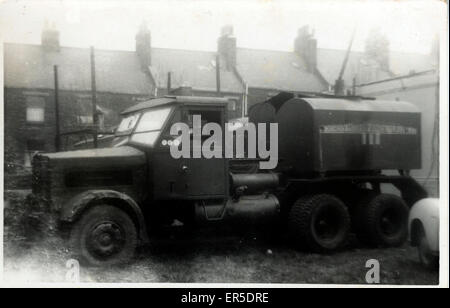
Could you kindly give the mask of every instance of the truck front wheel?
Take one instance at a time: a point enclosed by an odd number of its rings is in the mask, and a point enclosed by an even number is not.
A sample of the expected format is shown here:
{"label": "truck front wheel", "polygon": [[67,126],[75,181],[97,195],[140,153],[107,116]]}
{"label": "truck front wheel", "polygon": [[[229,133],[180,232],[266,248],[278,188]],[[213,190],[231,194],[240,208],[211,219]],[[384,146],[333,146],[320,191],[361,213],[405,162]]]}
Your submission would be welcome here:
{"label": "truck front wheel", "polygon": [[305,247],[317,252],[331,252],[339,248],[345,243],[350,227],[350,218],[346,207],[342,201],[332,195],[320,194],[319,195],[307,196],[301,198],[293,205],[289,214],[288,226],[290,235],[296,246],[300,248]]}
{"label": "truck front wheel", "polygon": [[82,261],[95,266],[108,266],[122,264],[129,260],[133,257],[137,244],[137,230],[132,220],[128,214],[116,207],[109,205],[97,205],[85,212],[80,219],[76,222],[71,231],[70,241],[71,249]]}
{"label": "truck front wheel", "polygon": [[357,233],[358,237],[361,241],[374,246],[383,246],[394,247],[402,245],[407,240],[407,223],[409,210],[406,204],[400,197],[389,194],[380,194],[371,198],[368,203],[364,202],[358,206],[358,214],[353,218],[359,220]]}

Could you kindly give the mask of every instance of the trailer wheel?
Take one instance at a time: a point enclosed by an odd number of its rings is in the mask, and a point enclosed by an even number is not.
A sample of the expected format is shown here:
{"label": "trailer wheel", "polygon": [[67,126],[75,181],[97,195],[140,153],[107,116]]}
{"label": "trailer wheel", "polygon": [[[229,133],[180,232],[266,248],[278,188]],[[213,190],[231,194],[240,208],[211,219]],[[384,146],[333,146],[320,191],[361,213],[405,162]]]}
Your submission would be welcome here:
{"label": "trailer wheel", "polygon": [[80,219],[76,222],[71,231],[70,244],[72,250],[80,259],[80,261],[94,266],[110,266],[124,263],[130,260],[133,256],[138,243],[136,227],[128,214],[116,207],[108,205],[98,205],[86,211]]}
{"label": "trailer wheel", "polygon": [[331,252],[339,248],[345,243],[350,227],[350,218],[346,207],[342,201],[331,195],[322,194],[303,197],[296,201],[289,214],[288,225],[290,235],[296,246],[300,248],[306,247],[316,252]]}
{"label": "trailer wheel", "polygon": [[358,220],[358,224],[357,237],[363,242],[375,246],[381,246],[396,247],[402,245],[407,239],[408,228],[407,223],[409,210],[406,204],[400,197],[389,194],[380,194],[373,197],[368,203],[364,202],[359,205],[358,214],[353,218]]}

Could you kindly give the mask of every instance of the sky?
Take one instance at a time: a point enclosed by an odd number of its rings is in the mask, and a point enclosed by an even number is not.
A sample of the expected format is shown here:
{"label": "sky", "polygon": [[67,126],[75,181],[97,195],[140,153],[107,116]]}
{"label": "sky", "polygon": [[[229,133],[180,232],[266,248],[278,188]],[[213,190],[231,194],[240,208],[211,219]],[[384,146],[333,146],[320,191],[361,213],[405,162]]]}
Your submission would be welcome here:
{"label": "sky", "polygon": [[7,42],[38,44],[45,19],[60,31],[60,41],[62,46],[84,47],[93,46],[100,49],[134,50],[136,32],[142,22],[146,22],[152,33],[152,46],[156,47],[214,51],[217,47],[217,41],[222,25],[233,25],[238,47],[261,49],[292,51],[294,41],[298,28],[307,24],[313,29],[320,48],[345,49],[348,45],[353,29],[356,29],[353,50],[363,50],[366,37],[371,29],[377,28],[389,38],[391,50],[407,52],[428,53],[433,39],[447,24],[447,6],[441,1],[436,0],[418,1],[383,0],[377,1],[347,0],[281,1],[274,0],[208,1],[204,0],[134,1],[82,1],[44,1],[0,0],[0,39]]}

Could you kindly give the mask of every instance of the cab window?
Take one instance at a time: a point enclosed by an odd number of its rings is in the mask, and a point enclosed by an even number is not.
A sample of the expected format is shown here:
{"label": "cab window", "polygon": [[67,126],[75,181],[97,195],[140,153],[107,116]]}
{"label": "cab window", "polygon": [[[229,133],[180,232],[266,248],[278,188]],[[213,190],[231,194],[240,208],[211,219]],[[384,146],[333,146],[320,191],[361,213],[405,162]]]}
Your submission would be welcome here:
{"label": "cab window", "polygon": [[[213,133],[213,131],[206,132],[204,135],[203,127],[208,123],[213,123],[217,124],[222,129],[222,114],[223,114],[221,110],[216,110],[194,109],[189,109],[187,112],[187,122],[191,135],[191,145],[193,150],[195,146],[192,142],[193,138],[193,131],[194,125],[198,125],[200,123],[194,123],[194,116],[201,116],[201,124],[200,128],[201,130],[201,134],[200,138],[202,143],[201,146],[203,146],[203,142],[207,140]],[[211,145],[211,150],[215,150],[222,151],[222,147],[221,144],[213,143]]]}
{"label": "cab window", "polygon": [[140,118],[135,130],[131,138],[131,141],[144,145],[153,146],[158,138],[168,117],[170,113],[172,108],[167,107],[163,108],[155,109],[144,112]]}
{"label": "cab window", "polygon": [[134,128],[139,118],[140,114],[138,113],[123,118],[116,131],[116,133],[121,134],[131,133],[131,132]]}
{"label": "cab window", "polygon": [[188,110],[187,117],[187,123],[190,129],[192,129],[194,124],[194,115],[198,115],[201,116],[201,127],[202,127],[207,123],[216,123],[220,125],[221,125],[222,121],[221,116],[222,115],[221,111],[202,110],[198,110],[192,109],[194,110]]}

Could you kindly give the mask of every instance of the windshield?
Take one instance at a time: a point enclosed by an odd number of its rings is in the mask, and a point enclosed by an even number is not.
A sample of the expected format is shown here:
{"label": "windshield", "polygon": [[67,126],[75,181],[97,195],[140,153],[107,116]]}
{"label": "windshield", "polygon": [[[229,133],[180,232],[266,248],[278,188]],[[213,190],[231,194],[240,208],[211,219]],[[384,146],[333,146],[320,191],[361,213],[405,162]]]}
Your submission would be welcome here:
{"label": "windshield", "polygon": [[142,116],[136,129],[135,132],[136,133],[144,132],[149,131],[160,130],[162,127],[169,114],[170,110],[170,108],[164,108],[160,109],[157,109],[145,112]]}
{"label": "windshield", "polygon": [[123,120],[122,118],[122,120],[118,127],[116,131],[116,133],[122,134],[131,132],[135,126],[139,118],[139,113],[125,117]]}
{"label": "windshield", "polygon": [[170,113],[171,109],[170,107],[166,108],[163,108],[151,110],[143,113],[130,140],[141,144],[153,146],[160,133],[161,130]]}

